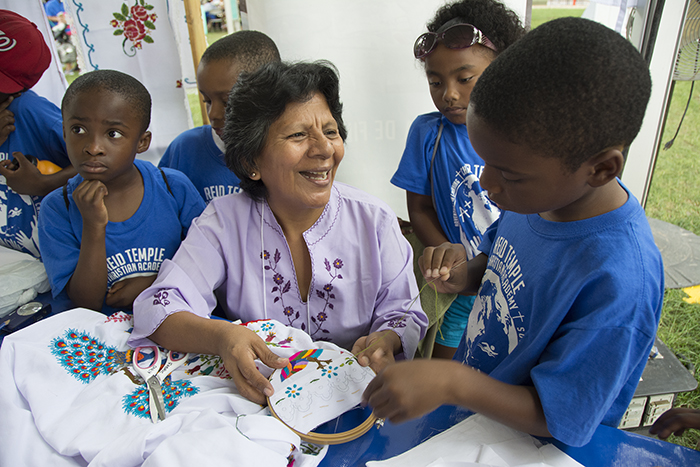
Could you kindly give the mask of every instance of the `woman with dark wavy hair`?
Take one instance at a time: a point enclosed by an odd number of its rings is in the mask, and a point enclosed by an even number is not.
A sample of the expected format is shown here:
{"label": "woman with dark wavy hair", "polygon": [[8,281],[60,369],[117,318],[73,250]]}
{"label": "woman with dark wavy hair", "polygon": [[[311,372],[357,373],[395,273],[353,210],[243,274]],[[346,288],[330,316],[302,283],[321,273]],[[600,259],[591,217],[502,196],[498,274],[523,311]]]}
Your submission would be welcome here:
{"label": "woman with dark wavy hair", "polygon": [[271,368],[282,368],[288,361],[277,357],[259,336],[242,326],[233,326],[225,321],[208,319],[217,302],[229,319],[247,321],[269,318],[305,331],[315,340],[330,341],[355,353],[363,352],[358,361],[378,371],[396,359],[411,359],[428,323],[418,301],[411,303],[418,292],[413,271],[412,249],[401,233],[395,214],[383,201],[333,179],[343,156],[347,133],[343,123],[337,71],[331,63],[273,63],[239,78],[229,97],[224,134],[227,166],[240,178],[243,192],[215,199],[194,223],[174,260],[165,262],[154,285],[139,296],[134,305],[135,325],[129,344],[138,345],[148,338],[169,349],[220,355],[242,395],[261,404],[272,391],[271,385],[254,366],[256,357]]}

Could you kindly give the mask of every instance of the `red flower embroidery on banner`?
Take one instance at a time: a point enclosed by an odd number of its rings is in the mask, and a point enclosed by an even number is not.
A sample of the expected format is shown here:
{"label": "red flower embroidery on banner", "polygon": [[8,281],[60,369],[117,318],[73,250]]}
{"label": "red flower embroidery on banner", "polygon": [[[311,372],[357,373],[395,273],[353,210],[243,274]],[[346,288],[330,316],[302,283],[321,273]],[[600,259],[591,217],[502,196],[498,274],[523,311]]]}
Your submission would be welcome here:
{"label": "red flower embroidery on banner", "polygon": [[116,36],[124,36],[122,47],[125,54],[131,57],[135,56],[137,50],[142,49],[144,43],[154,43],[153,39],[150,35],[151,31],[156,30],[155,22],[158,16],[154,13],[151,13],[154,7],[143,0],[135,0],[134,6],[129,7],[125,2],[122,6],[119,12],[114,12],[110,25],[115,28],[113,34]]}
{"label": "red flower embroidery on banner", "polygon": [[143,6],[141,5],[135,5],[130,8],[131,16],[136,19],[143,21],[147,20],[149,17],[149,13],[147,9]]}

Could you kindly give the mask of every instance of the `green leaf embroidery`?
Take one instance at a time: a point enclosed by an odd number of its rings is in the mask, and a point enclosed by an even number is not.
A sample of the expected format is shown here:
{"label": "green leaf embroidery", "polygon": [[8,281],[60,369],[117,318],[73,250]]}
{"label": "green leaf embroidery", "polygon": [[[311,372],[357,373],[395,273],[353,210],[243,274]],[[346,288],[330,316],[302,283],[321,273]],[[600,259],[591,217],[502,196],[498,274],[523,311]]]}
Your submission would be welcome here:
{"label": "green leaf embroidery", "polygon": [[146,20],[145,22],[144,20],[144,25],[148,28],[154,30],[156,29],[155,24],[150,21]]}
{"label": "green leaf embroidery", "polygon": [[154,43],[154,41],[150,36],[146,35],[143,39],[144,42],[149,43]]}
{"label": "green leaf embroidery", "polygon": [[113,13],[114,18],[119,21],[122,22],[126,21],[127,19],[126,17],[120,14],[115,12],[116,13]]}
{"label": "green leaf embroidery", "polygon": [[113,35],[118,36],[123,34],[123,30],[122,29],[118,29],[113,32]]}
{"label": "green leaf embroidery", "polygon": [[129,9],[126,4],[125,2],[122,6],[121,11],[124,16],[129,16]]}

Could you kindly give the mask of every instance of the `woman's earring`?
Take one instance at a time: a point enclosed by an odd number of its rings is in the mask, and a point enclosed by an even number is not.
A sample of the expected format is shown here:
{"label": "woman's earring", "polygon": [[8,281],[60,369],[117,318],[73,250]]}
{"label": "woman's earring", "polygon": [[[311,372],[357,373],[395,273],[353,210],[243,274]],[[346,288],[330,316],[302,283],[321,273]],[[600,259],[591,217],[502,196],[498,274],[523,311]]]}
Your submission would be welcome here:
{"label": "woman's earring", "polygon": [[254,173],[253,171],[250,175],[251,178],[254,178],[256,175],[255,171]]}

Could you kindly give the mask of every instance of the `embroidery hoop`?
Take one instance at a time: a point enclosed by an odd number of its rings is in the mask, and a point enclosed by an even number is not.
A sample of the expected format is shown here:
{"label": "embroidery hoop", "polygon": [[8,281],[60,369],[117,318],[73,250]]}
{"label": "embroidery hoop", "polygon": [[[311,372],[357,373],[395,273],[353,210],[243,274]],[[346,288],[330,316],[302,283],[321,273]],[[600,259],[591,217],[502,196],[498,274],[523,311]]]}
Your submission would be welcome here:
{"label": "embroidery hoop", "polygon": [[[275,411],[270,397],[266,397],[269,409],[271,414],[304,441],[320,445],[330,445],[341,444],[355,439],[365,434],[375,425],[380,428],[383,424],[383,419],[378,419],[372,411],[368,417],[359,425],[347,431],[336,433],[319,433],[312,431],[305,433],[298,430],[283,420]],[[279,377],[284,368],[275,370],[268,378],[272,381],[274,378]],[[299,372],[308,372],[312,370],[311,366],[300,369]],[[354,356],[345,358],[352,358],[359,364]],[[343,413],[347,413],[353,410],[352,408]],[[326,424],[331,419],[322,424]]]}
{"label": "embroidery hoop", "polygon": [[315,444],[324,445],[331,445],[342,444],[356,439],[368,432],[375,423],[379,428],[383,423],[383,419],[378,419],[372,412],[364,422],[353,429],[343,432],[330,434],[313,432],[305,433],[300,432],[287,424],[279,418],[270,404],[269,398],[267,398],[268,404],[271,414],[304,441]]}

